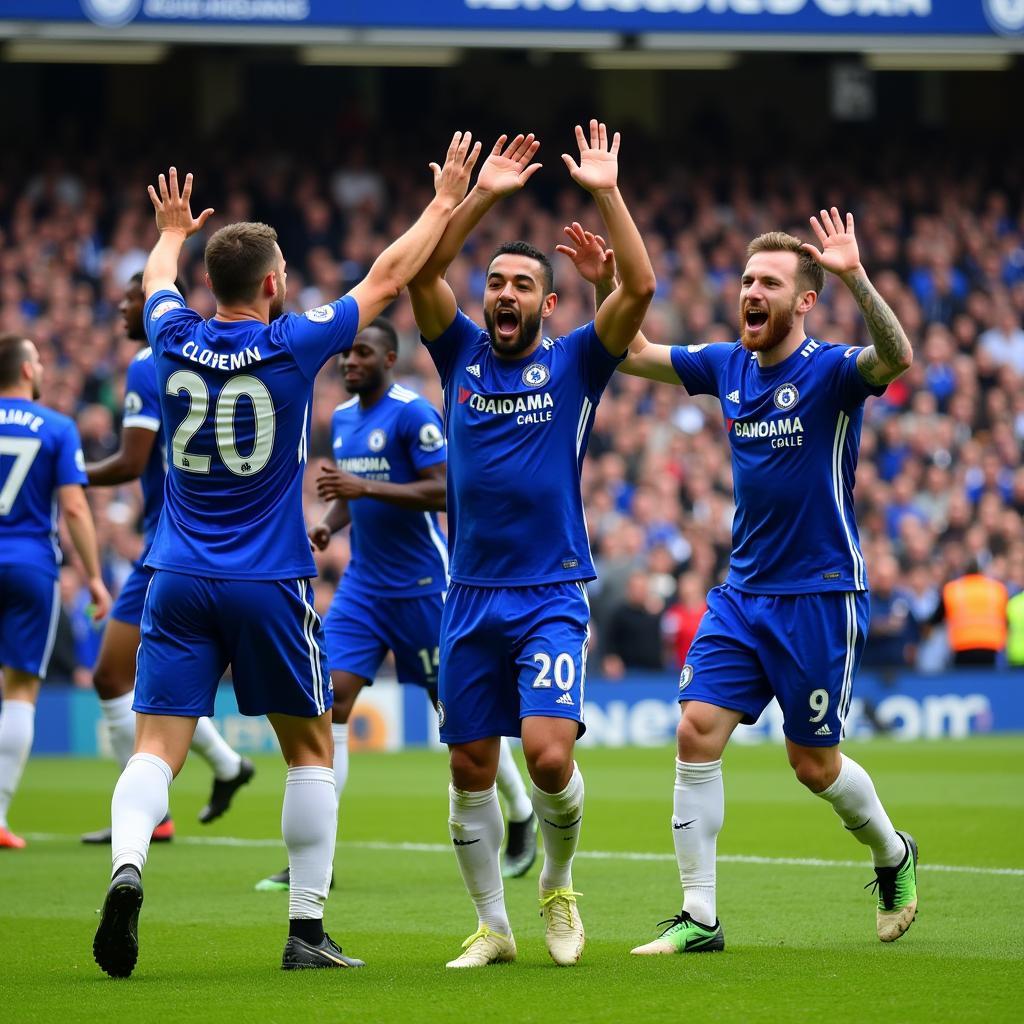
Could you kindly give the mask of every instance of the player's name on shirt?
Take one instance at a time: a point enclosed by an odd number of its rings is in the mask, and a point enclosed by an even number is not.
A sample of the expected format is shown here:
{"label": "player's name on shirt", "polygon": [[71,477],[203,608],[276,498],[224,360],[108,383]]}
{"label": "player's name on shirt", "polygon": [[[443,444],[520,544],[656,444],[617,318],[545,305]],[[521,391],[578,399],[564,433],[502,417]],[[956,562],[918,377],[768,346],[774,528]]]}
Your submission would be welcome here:
{"label": "player's name on shirt", "polygon": [[200,345],[194,341],[186,341],[181,348],[182,357],[211,369],[234,370],[246,367],[255,362],[262,362],[262,357],[258,346],[254,345],[232,353],[217,353]]}
{"label": "player's name on shirt", "polygon": [[37,414],[32,408],[0,408],[0,425],[13,425],[26,427],[37,434],[45,421],[43,417]]}

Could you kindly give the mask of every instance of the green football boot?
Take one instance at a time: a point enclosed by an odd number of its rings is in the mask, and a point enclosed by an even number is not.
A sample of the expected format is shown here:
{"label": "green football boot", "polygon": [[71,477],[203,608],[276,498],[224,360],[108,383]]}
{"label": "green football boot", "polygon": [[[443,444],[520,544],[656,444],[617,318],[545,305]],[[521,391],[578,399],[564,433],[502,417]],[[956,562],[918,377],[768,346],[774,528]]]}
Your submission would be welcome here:
{"label": "green football boot", "polygon": [[876,929],[881,942],[892,942],[900,938],[910,927],[916,916],[918,901],[916,874],[918,859],[918,849],[915,840],[907,833],[898,831],[906,846],[906,853],[901,863],[895,867],[875,867],[876,879],[864,888],[873,888],[877,893]]}
{"label": "green football boot", "polygon": [[630,950],[632,955],[663,955],[685,953],[718,952],[724,950],[725,946],[723,928],[718,920],[710,927],[701,924],[692,919],[687,912],[682,913],[658,924],[668,926],[658,939]]}

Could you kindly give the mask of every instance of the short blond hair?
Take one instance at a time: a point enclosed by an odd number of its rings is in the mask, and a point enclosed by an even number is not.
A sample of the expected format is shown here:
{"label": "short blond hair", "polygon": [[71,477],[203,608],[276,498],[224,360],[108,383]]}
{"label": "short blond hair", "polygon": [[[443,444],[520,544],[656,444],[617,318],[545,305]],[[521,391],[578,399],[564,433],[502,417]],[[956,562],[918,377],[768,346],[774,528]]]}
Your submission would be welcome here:
{"label": "short blond hair", "polygon": [[771,231],[759,235],[750,242],[747,248],[747,259],[760,252],[793,252],[798,258],[797,279],[798,290],[812,290],[820,296],[825,284],[825,271],[820,265],[807,251],[802,248],[803,242],[797,237],[782,231]]}

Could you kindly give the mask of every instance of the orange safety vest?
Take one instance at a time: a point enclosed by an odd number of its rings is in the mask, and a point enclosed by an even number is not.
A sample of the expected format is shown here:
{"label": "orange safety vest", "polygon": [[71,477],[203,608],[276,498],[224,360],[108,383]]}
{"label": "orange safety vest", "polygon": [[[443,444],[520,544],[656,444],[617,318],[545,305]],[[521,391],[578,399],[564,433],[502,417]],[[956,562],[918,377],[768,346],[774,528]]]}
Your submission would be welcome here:
{"label": "orange safety vest", "polygon": [[1001,651],[1007,642],[1007,612],[1008,592],[1005,586],[998,581],[979,574],[970,574],[947,583],[942,590],[950,648],[955,652],[970,650],[986,650]]}

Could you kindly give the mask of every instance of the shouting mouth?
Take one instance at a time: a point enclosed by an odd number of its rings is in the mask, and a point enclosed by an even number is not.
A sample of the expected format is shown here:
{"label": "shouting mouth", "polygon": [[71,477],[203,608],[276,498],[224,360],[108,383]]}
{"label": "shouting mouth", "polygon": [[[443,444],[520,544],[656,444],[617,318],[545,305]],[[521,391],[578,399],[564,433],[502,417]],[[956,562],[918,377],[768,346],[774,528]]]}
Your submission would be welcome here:
{"label": "shouting mouth", "polygon": [[769,314],[767,309],[756,307],[747,307],[744,316],[744,325],[748,334],[757,334],[764,328],[769,319]]}
{"label": "shouting mouth", "polygon": [[520,322],[518,313],[511,307],[498,307],[495,312],[494,324],[497,335],[504,340],[511,340],[518,331]]}

